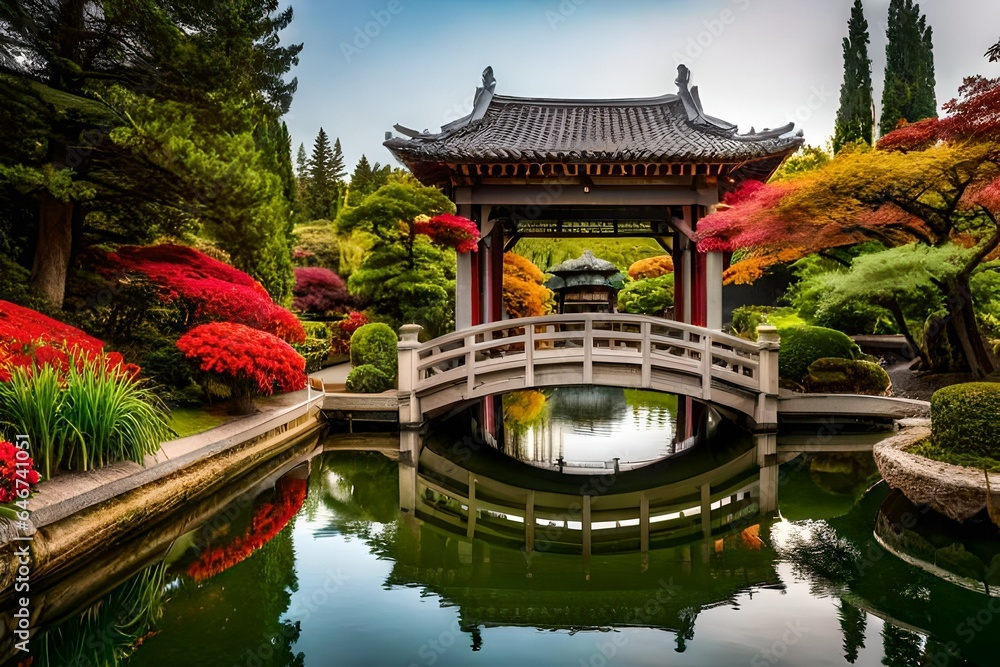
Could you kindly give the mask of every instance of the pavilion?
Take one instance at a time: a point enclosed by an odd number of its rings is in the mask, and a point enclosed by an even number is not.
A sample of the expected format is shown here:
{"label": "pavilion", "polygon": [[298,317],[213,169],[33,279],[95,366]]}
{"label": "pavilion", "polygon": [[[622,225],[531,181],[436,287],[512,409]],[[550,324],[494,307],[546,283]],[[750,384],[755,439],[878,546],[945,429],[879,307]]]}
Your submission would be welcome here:
{"label": "pavilion", "polygon": [[788,156],[804,144],[801,131],[793,135],[794,124],[739,135],[737,126],[704,114],[697,87],[689,87],[690,70],[678,66],[677,93],[651,98],[600,100],[537,99],[497,95],[492,68],[486,68],[470,114],[442,127],[440,133],[419,132],[395,125],[402,137],[389,138],[384,144],[423,184],[441,187],[455,203],[459,214],[477,222],[482,236],[478,252],[458,256],[456,326],[460,329],[501,320],[503,253],[524,237],[651,237],[672,254],[675,269],[675,319],[716,330],[722,327],[722,275],[728,258],[721,253],[699,253],[694,244],[699,220],[744,180],[767,180]]}

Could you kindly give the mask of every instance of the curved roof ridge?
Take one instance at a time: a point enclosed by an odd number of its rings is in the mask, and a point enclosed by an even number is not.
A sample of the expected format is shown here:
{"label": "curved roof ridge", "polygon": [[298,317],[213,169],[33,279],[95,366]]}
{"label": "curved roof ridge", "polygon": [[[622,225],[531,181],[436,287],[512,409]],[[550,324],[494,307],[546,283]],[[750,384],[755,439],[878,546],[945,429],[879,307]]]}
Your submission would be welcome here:
{"label": "curved roof ridge", "polygon": [[681,101],[677,94],[668,93],[663,95],[652,97],[608,98],[544,98],[524,97],[505,95],[495,95],[491,101],[496,104],[517,104],[563,106],[653,106]]}

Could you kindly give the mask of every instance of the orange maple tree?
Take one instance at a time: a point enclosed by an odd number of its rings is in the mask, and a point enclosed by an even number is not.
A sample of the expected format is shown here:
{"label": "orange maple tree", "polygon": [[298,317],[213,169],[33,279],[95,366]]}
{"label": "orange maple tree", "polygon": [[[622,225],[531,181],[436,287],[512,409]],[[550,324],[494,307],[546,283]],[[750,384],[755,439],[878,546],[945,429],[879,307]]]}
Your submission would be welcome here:
{"label": "orange maple tree", "polygon": [[670,255],[663,255],[635,261],[629,268],[627,273],[632,280],[640,280],[660,277],[674,272],[674,265]]}
{"label": "orange maple tree", "polygon": [[971,370],[980,376],[993,368],[976,323],[969,280],[981,263],[996,257],[1000,235],[1000,79],[966,78],[957,98],[944,105],[949,116],[906,125],[883,137],[874,150],[844,150],[828,164],[791,180],[768,184],[748,183],[728,197],[722,210],[703,219],[699,226],[699,250],[734,252],[734,261],[724,276],[729,283],[751,283],[772,268],[815,253],[875,240],[890,248],[915,243],[938,247],[951,243],[971,250],[956,275],[940,285],[953,327]]}

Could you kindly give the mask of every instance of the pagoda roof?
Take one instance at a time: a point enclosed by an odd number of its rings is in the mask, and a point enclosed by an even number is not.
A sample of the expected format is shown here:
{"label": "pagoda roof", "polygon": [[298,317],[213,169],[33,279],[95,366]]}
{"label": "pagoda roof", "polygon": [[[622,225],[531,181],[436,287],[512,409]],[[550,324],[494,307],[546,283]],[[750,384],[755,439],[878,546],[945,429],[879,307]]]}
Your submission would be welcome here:
{"label": "pagoda roof", "polygon": [[594,100],[543,99],[494,95],[496,83],[490,67],[483,74],[483,86],[477,89],[473,112],[442,127],[439,133],[417,132],[398,125],[395,129],[406,136],[389,139],[383,144],[418,176],[449,164],[520,163],[589,163],[593,162],[742,164],[746,162],[789,155],[803,144],[802,132],[794,133],[794,122],[776,129],[739,135],[737,125],[704,114],[697,87],[689,88],[690,72],[683,64],[678,69],[678,93],[649,98]]}
{"label": "pagoda roof", "polygon": [[619,272],[618,268],[611,262],[596,257],[591,250],[587,249],[582,256],[574,259],[567,260],[549,269],[548,273],[559,275],[559,274],[580,273],[592,273],[609,275],[613,275]]}

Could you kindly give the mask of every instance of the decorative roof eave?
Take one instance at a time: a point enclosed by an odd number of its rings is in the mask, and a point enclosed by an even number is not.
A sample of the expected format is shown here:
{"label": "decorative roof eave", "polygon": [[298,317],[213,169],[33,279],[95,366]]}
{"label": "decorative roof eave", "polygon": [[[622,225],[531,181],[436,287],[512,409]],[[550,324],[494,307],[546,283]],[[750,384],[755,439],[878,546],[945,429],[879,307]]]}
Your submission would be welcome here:
{"label": "decorative roof eave", "polygon": [[591,250],[588,249],[578,258],[567,260],[556,266],[549,268],[547,272],[554,275],[580,273],[588,273],[604,275],[606,277],[619,273],[618,269],[613,263],[596,257]]}
{"label": "decorative roof eave", "polygon": [[[751,162],[778,158],[778,163],[804,143],[801,131],[793,135],[794,124],[740,135],[735,125],[704,114],[697,86],[689,88],[691,74],[687,67],[679,65],[677,78],[678,94],[658,97],[611,100],[565,100],[509,97],[495,95],[496,80],[490,67],[483,71],[483,85],[477,88],[472,113],[442,127],[440,133],[418,132],[399,126],[395,128],[408,138],[397,137],[388,140],[383,144],[420,179],[430,178],[439,184],[448,183],[458,165],[495,164],[534,164],[559,163],[706,164],[727,165],[727,171]],[[565,124],[559,131],[538,134],[538,114],[572,114],[574,109],[586,109],[592,120],[595,114],[608,122],[608,114],[617,119],[628,113],[640,138],[594,140],[595,133],[576,135]],[[510,138],[510,128],[525,130],[520,137]]]}

